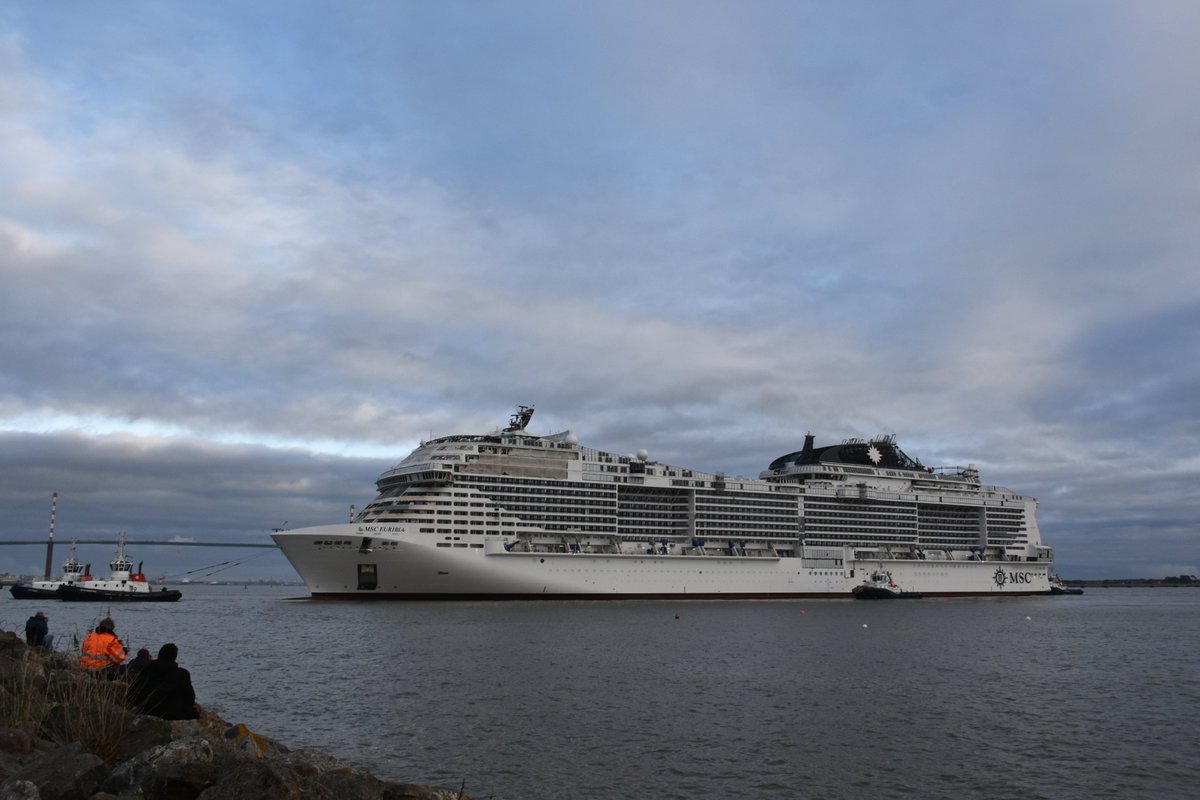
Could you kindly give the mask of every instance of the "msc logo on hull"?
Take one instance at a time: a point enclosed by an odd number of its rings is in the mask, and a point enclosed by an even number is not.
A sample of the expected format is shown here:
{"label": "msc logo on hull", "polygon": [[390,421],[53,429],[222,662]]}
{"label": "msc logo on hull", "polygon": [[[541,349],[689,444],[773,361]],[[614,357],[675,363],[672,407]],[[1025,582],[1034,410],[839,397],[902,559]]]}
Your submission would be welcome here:
{"label": "msc logo on hull", "polygon": [[993,576],[993,579],[998,588],[1002,588],[1007,584],[1029,584],[1034,581],[1034,577],[1033,573],[1027,572],[1016,572],[1012,571],[1006,572],[1001,568],[997,568]]}

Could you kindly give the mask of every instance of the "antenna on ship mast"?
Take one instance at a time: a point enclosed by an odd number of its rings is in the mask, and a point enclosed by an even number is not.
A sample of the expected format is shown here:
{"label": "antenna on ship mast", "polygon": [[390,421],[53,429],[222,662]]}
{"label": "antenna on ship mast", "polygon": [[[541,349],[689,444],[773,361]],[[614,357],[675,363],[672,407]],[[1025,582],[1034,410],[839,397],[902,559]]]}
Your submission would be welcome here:
{"label": "antenna on ship mast", "polygon": [[510,425],[505,431],[517,431],[524,430],[529,422],[534,412],[534,407],[531,406],[519,405],[517,413],[510,415]]}
{"label": "antenna on ship mast", "polygon": [[45,567],[45,577],[47,580],[51,578],[53,553],[55,522],[57,497],[57,492],[52,492],[52,501]]}

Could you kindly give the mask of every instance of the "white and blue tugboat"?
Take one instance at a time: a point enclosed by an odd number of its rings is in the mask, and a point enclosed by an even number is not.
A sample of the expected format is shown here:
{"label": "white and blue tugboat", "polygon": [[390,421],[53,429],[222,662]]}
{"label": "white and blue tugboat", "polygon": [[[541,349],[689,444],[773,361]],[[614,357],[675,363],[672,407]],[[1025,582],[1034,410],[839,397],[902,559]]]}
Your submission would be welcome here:
{"label": "white and blue tugboat", "polygon": [[28,583],[16,583],[10,587],[10,592],[15,599],[33,599],[50,600],[59,598],[58,592],[61,587],[67,585],[74,585],[82,581],[89,580],[91,576],[86,574],[84,565],[77,560],[76,553],[76,548],[73,542],[67,559],[63,566],[63,573],[60,579],[47,578],[43,580],[35,580]]}
{"label": "white and blue tugboat", "polygon": [[123,534],[118,537],[118,547],[116,555],[110,565],[110,576],[103,580],[87,579],[61,585],[57,591],[57,598],[66,601],[143,602],[174,602],[181,598],[181,591],[163,587],[158,591],[152,590],[139,564],[137,571],[133,571],[133,562],[125,555],[125,538]]}

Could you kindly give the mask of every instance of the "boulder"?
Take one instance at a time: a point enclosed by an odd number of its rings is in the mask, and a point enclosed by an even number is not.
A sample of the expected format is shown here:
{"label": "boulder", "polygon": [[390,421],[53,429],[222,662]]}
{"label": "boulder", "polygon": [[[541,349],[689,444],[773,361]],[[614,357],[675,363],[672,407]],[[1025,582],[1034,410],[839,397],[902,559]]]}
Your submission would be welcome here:
{"label": "boulder", "polygon": [[325,771],[316,777],[316,782],[336,797],[351,800],[382,800],[385,786],[384,782],[366,772],[348,767],[342,767]]}
{"label": "boulder", "polygon": [[17,780],[10,785],[6,784],[3,796],[3,800],[41,800],[41,796],[35,784],[27,780]]}
{"label": "boulder", "polygon": [[104,783],[103,790],[124,797],[140,792],[146,800],[192,800],[219,779],[223,766],[216,759],[212,746],[205,739],[192,738],[170,742],[148,750],[118,765]]}
{"label": "boulder", "polygon": [[139,715],[131,717],[120,733],[116,748],[115,761],[123,762],[149,750],[170,743],[174,737],[171,722],[152,716]]}
{"label": "boulder", "polygon": [[272,739],[253,732],[244,724],[237,724],[226,728],[223,734],[228,743],[255,757],[262,757],[268,755],[281,754],[289,752],[288,748]]}
{"label": "boulder", "polygon": [[0,631],[0,655],[9,654],[15,651],[19,653],[21,650],[28,647],[23,638],[11,631]]}
{"label": "boulder", "polygon": [[429,786],[394,782],[390,782],[385,785],[383,800],[471,800],[471,798],[462,793],[462,790],[454,790]]}
{"label": "boulder", "polygon": [[195,800],[357,800],[355,795],[337,795],[311,779],[305,778],[284,766],[270,759],[246,759],[225,770],[217,782],[199,794]]}
{"label": "boulder", "polygon": [[95,793],[109,773],[109,769],[102,759],[86,750],[82,743],[76,742],[48,752],[12,773],[0,788],[0,797],[8,797],[10,791],[15,792],[24,791],[20,785],[26,782],[33,784],[41,800],[85,800]]}
{"label": "boulder", "polygon": [[55,747],[52,743],[35,736],[30,725],[21,727],[0,729],[0,782],[6,779],[15,771]]}
{"label": "boulder", "polygon": [[0,631],[0,800],[471,800],[459,791],[382,780],[315,749],[293,750],[240,724],[231,724],[203,708],[199,720],[167,721],[129,711],[126,682],[80,671],[76,657],[30,648],[12,632]]}
{"label": "boulder", "polygon": [[285,753],[276,759],[280,762],[301,776],[315,778],[326,771],[347,767],[345,763],[322,751],[311,748],[304,748]]}

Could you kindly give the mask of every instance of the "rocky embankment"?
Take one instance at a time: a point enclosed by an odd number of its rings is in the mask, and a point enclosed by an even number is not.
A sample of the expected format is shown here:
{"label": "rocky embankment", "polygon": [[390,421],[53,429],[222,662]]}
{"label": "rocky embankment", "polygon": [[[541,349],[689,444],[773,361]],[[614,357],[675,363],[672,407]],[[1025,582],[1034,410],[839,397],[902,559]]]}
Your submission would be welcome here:
{"label": "rocky embankment", "polygon": [[125,702],[126,685],[120,681],[101,681],[81,671],[73,657],[29,647],[12,632],[0,632],[0,800],[104,800],[112,798],[163,800],[469,800],[458,790],[384,781],[313,749],[292,750],[239,724],[231,724],[206,711],[200,720],[170,721],[131,712]]}

